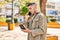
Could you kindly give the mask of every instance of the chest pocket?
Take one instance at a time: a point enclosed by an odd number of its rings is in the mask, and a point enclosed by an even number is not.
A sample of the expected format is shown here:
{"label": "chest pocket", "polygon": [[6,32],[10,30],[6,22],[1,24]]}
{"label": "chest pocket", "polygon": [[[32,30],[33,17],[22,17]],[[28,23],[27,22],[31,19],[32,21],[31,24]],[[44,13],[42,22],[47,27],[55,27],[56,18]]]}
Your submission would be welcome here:
{"label": "chest pocket", "polygon": [[[38,17],[37,19],[38,13],[32,17],[29,24],[30,24],[30,27],[28,28],[32,29],[36,29],[38,24],[37,25],[38,21]],[[37,23],[36,24],[36,22],[37,22]]]}
{"label": "chest pocket", "polygon": [[38,17],[35,17],[35,18],[32,23],[32,29],[38,29],[39,20]]}

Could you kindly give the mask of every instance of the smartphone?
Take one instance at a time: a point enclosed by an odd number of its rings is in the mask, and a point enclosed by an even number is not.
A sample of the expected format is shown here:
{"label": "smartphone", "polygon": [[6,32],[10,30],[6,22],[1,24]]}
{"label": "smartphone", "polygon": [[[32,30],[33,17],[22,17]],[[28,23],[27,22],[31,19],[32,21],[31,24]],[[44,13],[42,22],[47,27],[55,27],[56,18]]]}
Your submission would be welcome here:
{"label": "smartphone", "polygon": [[31,16],[31,12],[29,12],[28,15]]}
{"label": "smartphone", "polygon": [[24,25],[20,24],[22,25],[19,25],[21,29],[25,30],[25,29]]}

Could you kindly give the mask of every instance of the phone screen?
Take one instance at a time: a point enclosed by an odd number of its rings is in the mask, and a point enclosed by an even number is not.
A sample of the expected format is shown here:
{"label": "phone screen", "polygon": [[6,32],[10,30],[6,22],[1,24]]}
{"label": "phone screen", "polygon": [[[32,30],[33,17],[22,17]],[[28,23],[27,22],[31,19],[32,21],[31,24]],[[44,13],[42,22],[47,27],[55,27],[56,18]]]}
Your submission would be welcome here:
{"label": "phone screen", "polygon": [[25,30],[25,27],[23,25],[19,25],[21,29]]}
{"label": "phone screen", "polygon": [[31,12],[29,12],[28,15],[31,16]]}

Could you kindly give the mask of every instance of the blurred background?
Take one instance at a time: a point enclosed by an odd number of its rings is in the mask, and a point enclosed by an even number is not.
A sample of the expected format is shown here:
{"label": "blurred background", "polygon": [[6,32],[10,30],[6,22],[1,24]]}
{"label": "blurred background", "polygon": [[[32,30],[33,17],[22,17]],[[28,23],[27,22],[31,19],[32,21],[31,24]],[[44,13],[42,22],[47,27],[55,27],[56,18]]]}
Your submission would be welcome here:
{"label": "blurred background", "polygon": [[[9,22],[12,21],[10,22],[14,23],[14,27],[20,25],[18,24],[22,21],[19,19],[23,19],[23,23],[24,21],[24,17],[28,11],[27,6],[28,3],[31,2],[35,2],[37,5],[37,9],[38,13],[39,11],[43,11],[41,12],[46,16],[47,20],[47,40],[60,40],[60,0],[42,0],[44,1],[36,0],[0,0],[0,26],[3,27],[7,27]],[[40,1],[42,4],[43,5],[40,5]],[[12,25],[11,28],[12,30]],[[22,13],[22,17],[21,15]]]}

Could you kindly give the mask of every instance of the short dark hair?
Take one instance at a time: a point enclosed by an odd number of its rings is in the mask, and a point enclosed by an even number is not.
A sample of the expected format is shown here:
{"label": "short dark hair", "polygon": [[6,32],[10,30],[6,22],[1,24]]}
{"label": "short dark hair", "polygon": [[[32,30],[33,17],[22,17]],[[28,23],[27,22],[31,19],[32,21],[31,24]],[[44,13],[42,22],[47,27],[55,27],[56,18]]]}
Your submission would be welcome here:
{"label": "short dark hair", "polygon": [[31,6],[32,5],[33,5],[37,3],[28,3],[27,7]]}

